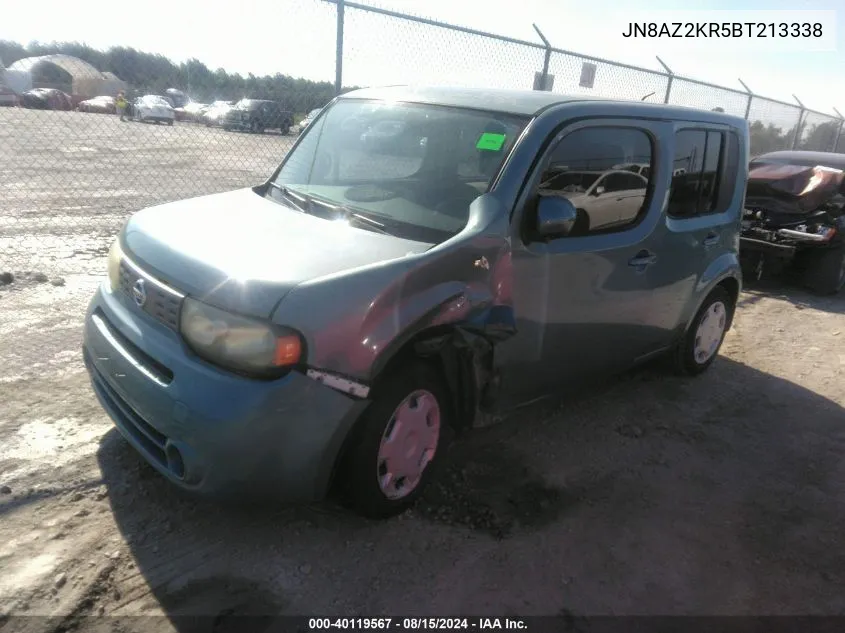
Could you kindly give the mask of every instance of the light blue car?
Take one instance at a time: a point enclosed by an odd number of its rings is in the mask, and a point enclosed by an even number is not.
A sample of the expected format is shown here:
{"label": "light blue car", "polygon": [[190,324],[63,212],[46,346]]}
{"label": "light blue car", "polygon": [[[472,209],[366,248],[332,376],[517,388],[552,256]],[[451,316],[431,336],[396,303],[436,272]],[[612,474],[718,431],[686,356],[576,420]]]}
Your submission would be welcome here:
{"label": "light blue car", "polygon": [[[390,87],[345,93],[321,111],[266,183],[250,188],[171,203],[137,212],[119,234],[109,257],[108,276],[92,298],[85,323],[84,356],[96,395],[124,437],[167,479],[186,490],[217,495],[267,494],[289,501],[314,501],[335,490],[357,511],[371,517],[388,517],[407,509],[424,490],[452,432],[472,428],[488,416],[667,354],[681,373],[696,375],[710,367],[731,324],[741,286],[739,234],[748,163],[747,121],[725,114],[665,105],[579,98],[539,92]],[[363,142],[362,135],[375,128],[391,131]],[[648,167],[635,173],[615,167],[631,164]]]}

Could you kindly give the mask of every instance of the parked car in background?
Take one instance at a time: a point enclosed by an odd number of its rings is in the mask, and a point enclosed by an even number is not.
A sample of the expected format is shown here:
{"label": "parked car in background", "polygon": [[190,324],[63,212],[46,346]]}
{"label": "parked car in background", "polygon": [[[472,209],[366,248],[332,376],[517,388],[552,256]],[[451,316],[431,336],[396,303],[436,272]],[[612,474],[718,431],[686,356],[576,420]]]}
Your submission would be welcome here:
{"label": "parked car in background", "polygon": [[115,98],[110,96],[99,96],[91,99],[80,101],[76,109],[80,112],[99,113],[116,114],[116,109]]}
{"label": "parked car in background", "polygon": [[[661,104],[599,101],[547,92],[395,87],[352,91],[334,100],[262,185],[155,206],[136,213],[123,227],[109,253],[107,277],[93,295],[85,318],[83,356],[96,395],[124,438],[164,477],[189,492],[223,496],[266,495],[293,501],[313,501],[334,488],[359,513],[381,518],[405,511],[418,498],[445,451],[449,435],[540,397],[561,393],[666,353],[681,374],[698,375],[710,368],[731,325],[741,283],[738,246],[749,144],[748,123],[741,117]],[[554,181],[564,165],[573,170],[609,169],[633,156],[651,167],[646,192],[637,205],[620,202],[616,226],[576,233],[578,210]],[[368,129],[391,127],[402,140],[362,145],[360,138]],[[673,176],[670,161],[687,160],[685,175]]]}
{"label": "parked car in background", "polygon": [[170,88],[165,91],[164,97],[174,108],[182,108],[192,101],[189,96],[181,90]]}
{"label": "parked car in background", "polygon": [[135,100],[132,109],[132,116],[134,120],[142,123],[146,122],[165,123],[169,125],[173,125],[175,118],[174,108],[170,104],[165,98],[159,95],[145,95]]}
{"label": "parked car in background", "polygon": [[260,134],[269,129],[278,129],[282,135],[288,134],[293,124],[292,113],[282,109],[278,103],[270,100],[242,99],[226,112],[223,118],[222,127],[228,130],[243,130]]}
{"label": "parked car in background", "polygon": [[845,288],[845,154],[803,151],[776,151],[756,157],[750,162],[741,243],[741,252],[745,275],[750,279],[759,279],[765,272],[778,273],[790,269],[800,275],[804,285],[818,294],[827,295],[836,294]]}
{"label": "parked car in background", "polygon": [[183,106],[174,108],[174,113],[177,121],[197,121],[200,115],[208,106],[205,104],[191,101]]}
{"label": "parked car in background", "polygon": [[72,99],[69,95],[58,89],[40,88],[24,92],[21,96],[21,102],[24,108],[68,111],[73,110],[73,104]]}
{"label": "parked car in background", "polygon": [[215,101],[206,108],[201,114],[199,118],[201,123],[204,123],[207,127],[216,126],[221,126],[226,113],[234,106],[235,102],[231,101]]}
{"label": "parked car in background", "polygon": [[0,84],[0,107],[13,107],[19,105],[20,101],[16,93],[7,86]]}
{"label": "parked car in background", "polygon": [[578,219],[573,229],[573,235],[580,231],[585,235],[595,231],[608,229],[621,224],[626,224],[642,207],[647,191],[649,181],[648,177],[626,170],[612,169],[608,171],[581,171],[565,169],[561,171],[551,164],[547,173],[550,177],[539,186],[543,189],[550,189],[569,199],[576,209]]}
{"label": "parked car in background", "polygon": [[296,134],[301,134],[314,120],[319,114],[322,110],[322,108],[312,109],[295,127]]}

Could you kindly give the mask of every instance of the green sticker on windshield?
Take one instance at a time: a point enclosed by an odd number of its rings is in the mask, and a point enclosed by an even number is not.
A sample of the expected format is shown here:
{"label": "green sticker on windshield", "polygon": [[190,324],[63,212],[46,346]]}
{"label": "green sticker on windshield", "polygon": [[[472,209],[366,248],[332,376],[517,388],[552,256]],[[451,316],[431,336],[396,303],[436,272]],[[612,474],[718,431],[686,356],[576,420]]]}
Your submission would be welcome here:
{"label": "green sticker on windshield", "polygon": [[500,151],[506,140],[506,135],[502,134],[485,132],[487,133],[482,133],[476,145],[477,150],[496,151]]}

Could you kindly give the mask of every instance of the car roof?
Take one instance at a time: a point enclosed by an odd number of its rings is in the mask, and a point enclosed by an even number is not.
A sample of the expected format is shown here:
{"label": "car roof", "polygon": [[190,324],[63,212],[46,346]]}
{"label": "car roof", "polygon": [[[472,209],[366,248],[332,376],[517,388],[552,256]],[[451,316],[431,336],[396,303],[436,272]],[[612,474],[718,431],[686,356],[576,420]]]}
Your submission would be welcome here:
{"label": "car roof", "polygon": [[753,158],[751,163],[766,162],[773,162],[785,164],[793,164],[801,166],[824,166],[833,167],[839,169],[845,169],[845,154],[829,152],[794,150],[783,150],[763,154]]}
{"label": "car roof", "polygon": [[359,89],[340,95],[340,99],[366,99],[399,101],[479,109],[482,103],[484,110],[527,116],[535,116],[548,107],[564,103],[583,102],[622,103],[636,110],[637,115],[686,119],[694,112],[696,119],[718,123],[728,123],[735,126],[747,124],[742,117],[684,106],[660,104],[583,95],[569,95],[543,91],[503,89],[442,87],[434,86],[408,86],[402,85]]}

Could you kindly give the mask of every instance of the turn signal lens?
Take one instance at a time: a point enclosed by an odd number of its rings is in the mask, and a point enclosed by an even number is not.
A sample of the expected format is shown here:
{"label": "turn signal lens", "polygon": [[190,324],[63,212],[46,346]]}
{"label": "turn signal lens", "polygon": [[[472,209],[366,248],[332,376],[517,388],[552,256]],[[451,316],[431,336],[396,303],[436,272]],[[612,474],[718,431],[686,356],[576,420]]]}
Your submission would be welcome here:
{"label": "turn signal lens", "polygon": [[301,342],[298,336],[291,335],[281,337],[277,339],[274,360],[275,365],[281,367],[295,364],[299,362],[301,355]]}

